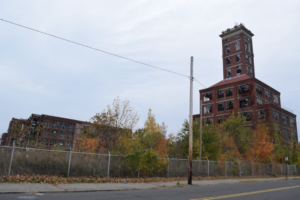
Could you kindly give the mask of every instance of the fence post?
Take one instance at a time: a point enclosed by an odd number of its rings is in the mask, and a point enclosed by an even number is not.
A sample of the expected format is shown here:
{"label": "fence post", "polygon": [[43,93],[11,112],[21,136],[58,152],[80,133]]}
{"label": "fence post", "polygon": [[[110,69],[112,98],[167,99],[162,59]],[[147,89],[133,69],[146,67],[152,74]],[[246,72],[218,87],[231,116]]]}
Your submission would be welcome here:
{"label": "fence post", "polygon": [[281,176],[282,174],[282,164],[278,165],[280,166]]}
{"label": "fence post", "polygon": [[264,168],[264,177],[265,175],[265,171],[266,169],[265,164],[263,164]]}
{"label": "fence post", "polygon": [[289,165],[287,163],[287,173],[289,176]]}
{"label": "fence post", "polygon": [[241,173],[240,162],[238,160],[239,166],[239,172],[241,178]]}
{"label": "fence post", "polygon": [[208,173],[207,171],[208,174],[208,178],[209,176],[209,161],[207,157],[208,167]]}
{"label": "fence post", "polygon": [[12,162],[13,160],[14,151],[15,145],[15,141],[13,141],[13,147],[11,157],[9,168],[8,174],[8,178],[10,175]]}
{"label": "fence post", "polygon": [[110,156],[110,151],[108,151],[109,155],[108,162],[108,166],[107,177],[109,177],[110,163],[110,158],[111,154]]}
{"label": "fence post", "polygon": [[297,170],[296,165],[294,165],[295,171],[295,177],[297,174]]}
{"label": "fence post", "polygon": [[70,169],[71,157],[72,153],[71,146],[70,148],[70,153],[69,158],[68,171],[68,176],[69,178]]}
{"label": "fence post", "polygon": [[169,177],[169,157],[167,156],[168,165],[167,168],[167,177]]}
{"label": "fence post", "polygon": [[138,179],[140,176],[140,168],[139,166],[138,173]]}
{"label": "fence post", "polygon": [[227,178],[227,161],[225,161],[225,175]]}
{"label": "fence post", "polygon": [[251,163],[252,167],[252,176],[254,176],[253,163],[254,162]]}

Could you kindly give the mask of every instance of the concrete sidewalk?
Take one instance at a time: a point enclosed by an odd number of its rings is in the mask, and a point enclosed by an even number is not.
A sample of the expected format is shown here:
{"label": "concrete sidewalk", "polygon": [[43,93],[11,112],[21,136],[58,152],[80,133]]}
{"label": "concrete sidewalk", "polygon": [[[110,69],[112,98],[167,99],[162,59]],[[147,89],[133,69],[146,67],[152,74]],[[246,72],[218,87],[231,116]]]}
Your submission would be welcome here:
{"label": "concrete sidewalk", "polygon": [[[53,185],[49,184],[23,183],[0,183],[0,194],[6,194],[29,193],[50,193],[73,192],[85,192],[108,191],[133,190],[144,190],[149,189],[168,188],[182,186],[189,186],[186,181],[181,181],[177,182],[163,182],[141,183],[126,183],[128,184],[120,183],[81,183],[63,184]],[[193,186],[217,185],[222,184],[235,184],[240,183],[263,182],[282,181],[286,179],[281,177],[282,178],[270,178],[236,179],[229,179],[211,180],[207,180],[193,181]],[[300,179],[300,178],[291,177],[289,180]]]}

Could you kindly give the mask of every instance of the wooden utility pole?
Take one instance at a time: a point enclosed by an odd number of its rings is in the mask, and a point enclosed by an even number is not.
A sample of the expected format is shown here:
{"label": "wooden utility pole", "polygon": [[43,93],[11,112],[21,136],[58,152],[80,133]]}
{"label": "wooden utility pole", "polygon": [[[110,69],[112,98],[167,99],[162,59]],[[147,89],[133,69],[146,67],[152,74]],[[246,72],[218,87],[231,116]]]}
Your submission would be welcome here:
{"label": "wooden utility pole", "polygon": [[189,153],[188,170],[188,184],[191,185],[192,185],[192,158],[193,140],[193,104],[193,57],[191,57],[190,74],[190,95],[189,112]]}

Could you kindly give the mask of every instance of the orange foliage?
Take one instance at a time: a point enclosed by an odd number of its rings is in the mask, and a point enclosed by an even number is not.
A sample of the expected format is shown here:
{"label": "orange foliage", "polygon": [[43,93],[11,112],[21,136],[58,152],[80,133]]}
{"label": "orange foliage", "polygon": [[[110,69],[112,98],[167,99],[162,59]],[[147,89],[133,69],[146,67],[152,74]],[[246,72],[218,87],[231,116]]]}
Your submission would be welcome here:
{"label": "orange foliage", "polygon": [[158,138],[156,147],[158,152],[158,156],[162,158],[165,158],[167,156],[168,148],[167,142],[169,142],[164,138],[166,137],[162,136]]}
{"label": "orange foliage", "polygon": [[249,152],[246,153],[245,156],[247,159],[257,163],[271,161],[271,156],[273,149],[273,143],[271,139],[270,132],[269,128],[265,125],[259,124],[255,127],[255,129],[253,133],[251,146]]}

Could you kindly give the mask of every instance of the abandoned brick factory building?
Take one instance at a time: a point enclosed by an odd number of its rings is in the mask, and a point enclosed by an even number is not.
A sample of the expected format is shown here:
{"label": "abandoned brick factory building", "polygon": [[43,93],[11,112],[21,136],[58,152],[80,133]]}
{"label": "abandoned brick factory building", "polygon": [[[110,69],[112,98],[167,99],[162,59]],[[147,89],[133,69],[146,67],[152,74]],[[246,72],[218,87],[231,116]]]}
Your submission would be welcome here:
{"label": "abandoned brick factory building", "polygon": [[[281,101],[280,92],[271,87],[265,83],[255,78],[255,70],[252,37],[255,35],[242,24],[241,24],[222,32],[220,36],[222,38],[223,80],[208,88],[199,91],[202,104],[201,113],[203,113],[202,120],[203,118],[202,124],[211,124],[220,123],[227,118],[234,112],[246,117],[247,126],[253,126],[260,122],[268,122],[273,132],[274,123],[277,124],[284,140],[289,143],[292,138],[298,140],[296,119],[296,115],[289,111],[281,107]],[[198,115],[194,115],[194,119],[200,117],[199,113]]]}
{"label": "abandoned brick factory building", "polygon": [[[22,133],[17,136],[15,142],[17,146],[23,144],[23,146],[27,146],[27,142],[31,138],[36,138],[38,144],[40,144],[46,148],[61,147],[66,149],[75,148],[75,139],[79,137],[82,128],[87,122],[80,121],[76,120],[53,116],[43,114],[41,115],[33,114],[27,119],[16,119],[14,118],[10,121],[7,133],[2,134],[1,145],[12,145],[13,141],[12,135],[20,133],[20,131],[16,131],[16,129],[21,130],[26,127],[29,129],[25,131],[30,134],[24,134]],[[39,132],[38,128],[43,124],[43,130]]]}

